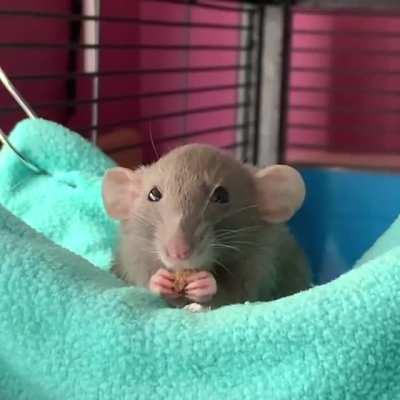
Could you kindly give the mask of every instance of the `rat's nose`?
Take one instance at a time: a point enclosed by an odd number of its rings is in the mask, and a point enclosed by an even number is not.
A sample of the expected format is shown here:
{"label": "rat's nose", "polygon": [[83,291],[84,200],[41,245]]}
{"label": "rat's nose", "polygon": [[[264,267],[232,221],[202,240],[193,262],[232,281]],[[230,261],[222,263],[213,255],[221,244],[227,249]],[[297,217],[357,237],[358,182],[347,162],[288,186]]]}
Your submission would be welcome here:
{"label": "rat's nose", "polygon": [[189,245],[186,240],[174,238],[175,239],[170,240],[166,247],[165,251],[168,258],[175,261],[180,261],[188,259],[191,253],[191,249]]}

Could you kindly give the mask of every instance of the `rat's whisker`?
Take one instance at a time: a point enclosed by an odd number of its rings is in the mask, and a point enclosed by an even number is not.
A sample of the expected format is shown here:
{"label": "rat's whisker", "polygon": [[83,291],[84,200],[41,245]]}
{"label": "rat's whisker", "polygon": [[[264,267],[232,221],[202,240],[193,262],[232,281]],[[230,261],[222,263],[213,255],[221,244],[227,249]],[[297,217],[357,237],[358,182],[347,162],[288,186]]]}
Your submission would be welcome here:
{"label": "rat's whisker", "polygon": [[240,237],[241,234],[244,234],[252,232],[256,232],[261,228],[261,224],[260,226],[254,225],[255,226],[251,226],[239,229],[227,230],[217,230],[215,236],[219,239],[226,239],[231,238]]}
{"label": "rat's whisker", "polygon": [[229,242],[232,243],[234,245],[246,245],[254,246],[258,245],[253,242],[247,241],[231,241],[233,242]]}
{"label": "rat's whisker", "polygon": [[240,252],[240,248],[239,250],[237,247],[223,243],[217,242],[219,243],[214,243],[210,245],[211,247],[220,248],[228,248],[238,252]]}
{"label": "rat's whisker", "polygon": [[141,247],[140,249],[147,249],[146,245],[147,246],[150,248],[151,248],[151,241],[146,238],[138,236],[136,242],[138,245],[139,243]]}
{"label": "rat's whisker", "polygon": [[262,225],[250,225],[252,226],[247,226],[239,228],[231,229],[230,228],[226,229],[218,229],[218,232],[238,232],[245,231],[249,230],[258,229],[262,227]]}
{"label": "rat's whisker", "polygon": [[212,196],[215,190],[221,183],[220,181],[219,183],[215,184],[212,188],[209,194],[206,202],[202,210],[201,215],[203,216],[205,212],[206,211],[209,204]]}
{"label": "rat's whisker", "polygon": [[215,235],[216,238],[220,240],[225,239],[223,240],[228,239],[242,238],[244,234],[244,232],[232,232],[234,233],[229,233],[219,234]]}
{"label": "rat's whisker", "polygon": [[215,263],[224,269],[225,271],[231,275],[233,275],[232,271],[229,270],[223,263],[216,259],[214,259],[211,261]]}
{"label": "rat's whisker", "polygon": [[154,228],[156,227],[156,226],[155,222],[148,220],[147,220],[143,217],[136,214],[134,216],[135,221],[139,223],[145,227],[151,226],[149,227]]}
{"label": "rat's whisker", "polygon": [[152,147],[155,155],[157,159],[157,160],[161,158],[160,157],[155,144],[152,132],[151,123],[151,121],[150,120],[148,125],[149,129],[149,135]]}
{"label": "rat's whisker", "polygon": [[251,209],[258,208],[258,206],[256,205],[251,205],[249,206],[243,207],[226,214],[219,219],[218,219],[216,223],[218,223],[224,220],[225,219],[237,214],[243,211]]}
{"label": "rat's whisker", "polygon": [[159,252],[155,249],[153,247],[151,244],[151,241],[145,238],[139,238],[138,243],[140,246],[140,251],[142,251],[148,254],[157,256],[157,258],[160,258]]}

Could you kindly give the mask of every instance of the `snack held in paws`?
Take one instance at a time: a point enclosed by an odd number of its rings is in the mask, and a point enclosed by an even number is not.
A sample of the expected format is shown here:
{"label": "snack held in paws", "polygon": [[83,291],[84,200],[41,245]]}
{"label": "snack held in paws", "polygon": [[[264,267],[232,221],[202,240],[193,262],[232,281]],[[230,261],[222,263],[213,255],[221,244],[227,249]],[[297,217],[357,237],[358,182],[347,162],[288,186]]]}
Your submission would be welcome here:
{"label": "snack held in paws", "polygon": [[186,286],[187,286],[188,282],[187,280],[189,276],[196,272],[194,271],[196,270],[185,269],[187,270],[178,271],[174,273],[174,279],[173,288],[175,292],[179,293],[183,293]]}
{"label": "snack held in paws", "polygon": [[111,217],[120,221],[120,240],[113,269],[115,274],[129,283],[144,287],[162,296],[172,305],[183,306],[193,302],[213,307],[249,301],[266,301],[289,295],[308,288],[311,282],[311,274],[306,258],[285,224],[295,213],[303,203],[305,192],[304,183],[299,173],[289,166],[277,165],[259,169],[242,164],[227,153],[207,145],[185,145],[170,152],[151,165],[132,170],[118,167],[108,170],[103,181],[103,197],[105,208]]}

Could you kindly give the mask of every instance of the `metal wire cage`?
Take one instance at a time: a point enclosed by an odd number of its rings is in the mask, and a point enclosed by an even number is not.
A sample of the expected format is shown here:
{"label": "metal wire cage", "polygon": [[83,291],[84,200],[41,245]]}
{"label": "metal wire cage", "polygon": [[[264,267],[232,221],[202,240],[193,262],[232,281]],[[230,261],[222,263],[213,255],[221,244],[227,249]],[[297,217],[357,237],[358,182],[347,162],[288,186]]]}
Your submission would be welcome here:
{"label": "metal wire cage", "polygon": [[[234,152],[242,160],[257,163],[259,151],[264,23],[266,2],[157,0],[104,2],[85,0],[66,0],[41,6],[40,2],[28,2],[24,5],[0,1],[0,50],[2,54],[2,65],[17,88],[40,116],[60,122],[95,142],[120,163],[127,166],[152,161],[154,157],[153,143],[160,153],[189,141],[211,143]],[[6,93],[0,93],[0,112],[2,129],[8,131],[23,116],[19,108]]]}

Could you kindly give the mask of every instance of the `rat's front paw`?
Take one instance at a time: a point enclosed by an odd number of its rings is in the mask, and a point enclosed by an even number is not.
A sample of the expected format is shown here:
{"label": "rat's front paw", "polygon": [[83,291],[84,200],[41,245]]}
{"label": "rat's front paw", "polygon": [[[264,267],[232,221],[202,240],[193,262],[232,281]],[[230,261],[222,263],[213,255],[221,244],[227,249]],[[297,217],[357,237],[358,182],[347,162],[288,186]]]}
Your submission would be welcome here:
{"label": "rat's front paw", "polygon": [[185,297],[192,301],[199,303],[206,303],[210,301],[217,292],[217,284],[215,279],[213,275],[209,272],[205,271],[200,271],[202,272],[195,273],[189,276],[187,279],[188,284],[185,288]]}
{"label": "rat's front paw", "polygon": [[174,299],[179,297],[179,294],[174,291],[174,280],[175,278],[173,274],[168,271],[164,269],[159,269],[155,274],[151,276],[149,283],[149,289],[154,293],[169,299]]}

